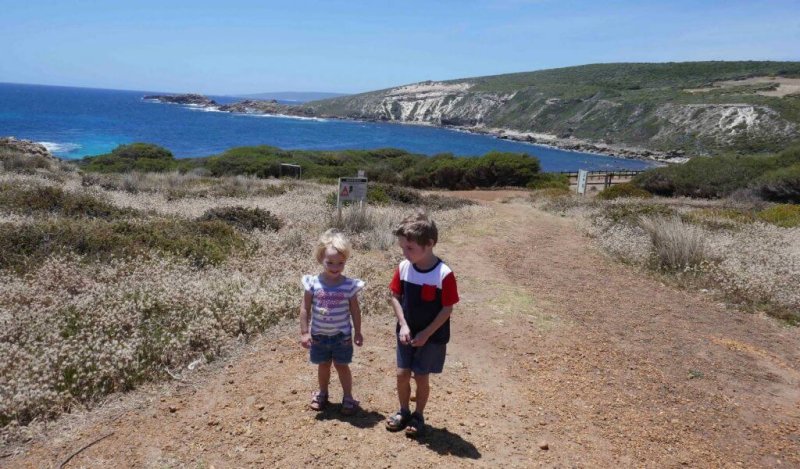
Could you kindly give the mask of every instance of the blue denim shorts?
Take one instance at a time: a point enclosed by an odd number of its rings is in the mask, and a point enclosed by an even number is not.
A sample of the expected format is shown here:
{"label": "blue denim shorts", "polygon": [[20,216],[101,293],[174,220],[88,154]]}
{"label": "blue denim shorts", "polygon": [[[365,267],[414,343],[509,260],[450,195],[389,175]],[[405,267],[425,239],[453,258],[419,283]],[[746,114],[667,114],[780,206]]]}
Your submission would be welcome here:
{"label": "blue denim shorts", "polygon": [[330,336],[326,335],[312,335],[312,343],[310,349],[310,361],[315,364],[319,364],[328,362],[332,360],[337,364],[347,364],[351,363],[353,355],[353,348],[352,337],[343,333]]}
{"label": "blue denim shorts", "polygon": [[441,373],[445,362],[446,354],[446,344],[428,343],[421,347],[414,347],[410,345],[403,344],[397,339],[397,367],[400,369],[410,369],[414,374],[421,375],[432,373]]}

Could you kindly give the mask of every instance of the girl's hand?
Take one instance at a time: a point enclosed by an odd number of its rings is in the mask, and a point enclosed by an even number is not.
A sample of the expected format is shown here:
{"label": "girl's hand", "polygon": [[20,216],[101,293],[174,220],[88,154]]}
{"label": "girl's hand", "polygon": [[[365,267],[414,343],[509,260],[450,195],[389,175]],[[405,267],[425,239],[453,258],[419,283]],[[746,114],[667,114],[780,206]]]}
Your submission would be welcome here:
{"label": "girl's hand", "polygon": [[411,341],[411,334],[410,329],[406,326],[401,326],[400,330],[398,334],[398,337],[401,344],[409,344]]}
{"label": "girl's hand", "polygon": [[312,339],[310,333],[304,333],[306,334],[301,334],[300,343],[304,348],[309,349],[312,343]]}
{"label": "girl's hand", "polygon": [[363,337],[361,333],[355,333],[354,336],[354,344],[359,347],[362,346],[363,342]]}

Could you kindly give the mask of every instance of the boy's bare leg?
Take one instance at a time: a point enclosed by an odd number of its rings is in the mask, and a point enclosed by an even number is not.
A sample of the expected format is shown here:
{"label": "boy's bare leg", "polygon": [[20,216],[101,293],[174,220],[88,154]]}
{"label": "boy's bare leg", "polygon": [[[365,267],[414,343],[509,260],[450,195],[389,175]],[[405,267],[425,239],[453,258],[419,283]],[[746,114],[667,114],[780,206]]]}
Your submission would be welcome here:
{"label": "boy's bare leg", "polygon": [[415,374],[414,379],[416,383],[416,407],[415,411],[422,415],[423,413],[430,393],[429,376],[428,374],[420,375]]}
{"label": "boy's bare leg", "polygon": [[334,363],[341,384],[343,389],[343,396],[352,398],[352,375],[348,364],[342,364]]}
{"label": "boy's bare leg", "polygon": [[328,361],[318,365],[318,371],[319,391],[324,394],[328,394],[331,366],[332,362]]}
{"label": "boy's bare leg", "polygon": [[408,410],[410,401],[411,389],[410,381],[411,375],[411,370],[407,369],[397,369],[397,383],[398,397],[401,409]]}

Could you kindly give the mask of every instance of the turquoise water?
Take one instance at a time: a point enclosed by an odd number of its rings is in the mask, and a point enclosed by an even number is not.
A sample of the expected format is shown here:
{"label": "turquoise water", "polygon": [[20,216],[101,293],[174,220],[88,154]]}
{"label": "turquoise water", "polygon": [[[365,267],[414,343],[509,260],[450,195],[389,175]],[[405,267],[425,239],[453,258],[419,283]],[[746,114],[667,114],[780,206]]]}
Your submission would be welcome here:
{"label": "turquoise water", "polygon": [[[642,169],[653,165],[648,162],[566,151],[433,127],[380,123],[232,114],[141,100],[145,94],[160,94],[152,91],[129,91],[9,84],[0,84],[0,136],[10,136],[42,142],[57,156],[67,159],[106,153],[121,144],[136,142],[155,143],[171,150],[176,157],[201,157],[220,153],[235,146],[270,145],[286,149],[332,150],[351,149],[400,148],[410,152],[431,155],[448,152],[465,157],[482,155],[490,151],[522,152],[539,157],[544,171]],[[231,97],[211,97],[222,103],[237,101]]]}

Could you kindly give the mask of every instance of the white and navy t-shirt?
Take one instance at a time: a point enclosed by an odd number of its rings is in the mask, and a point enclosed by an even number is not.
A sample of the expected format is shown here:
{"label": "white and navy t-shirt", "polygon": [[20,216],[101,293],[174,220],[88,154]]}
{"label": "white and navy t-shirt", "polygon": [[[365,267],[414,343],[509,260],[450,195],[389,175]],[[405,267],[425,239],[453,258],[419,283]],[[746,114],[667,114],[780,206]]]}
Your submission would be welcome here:
{"label": "white and navy t-shirt", "polygon": [[343,281],[336,285],[328,285],[321,280],[319,275],[304,275],[302,279],[304,290],[312,294],[312,300],[310,334],[315,335],[335,335],[340,333],[351,335],[351,314],[349,304],[350,299],[364,287],[365,283],[359,279],[343,277]]}
{"label": "white and navy t-shirt", "polygon": [[[390,288],[393,293],[399,296],[405,319],[413,336],[427,327],[441,311],[443,307],[451,306],[459,301],[456,280],[452,270],[438,258],[436,265],[424,271],[418,269],[408,260],[401,261],[390,284]],[[450,332],[449,319],[429,338],[429,342],[433,343],[446,344],[449,340]],[[400,327],[398,323],[397,328],[398,333]]]}

